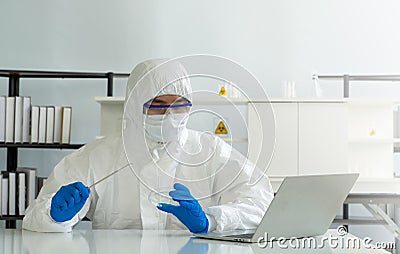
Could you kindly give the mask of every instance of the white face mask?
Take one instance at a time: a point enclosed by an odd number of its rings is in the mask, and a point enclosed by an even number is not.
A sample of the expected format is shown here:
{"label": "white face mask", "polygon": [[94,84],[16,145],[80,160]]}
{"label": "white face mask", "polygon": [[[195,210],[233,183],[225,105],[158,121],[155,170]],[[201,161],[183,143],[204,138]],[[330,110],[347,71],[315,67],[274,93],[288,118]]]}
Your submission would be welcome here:
{"label": "white face mask", "polygon": [[164,143],[174,141],[178,141],[182,132],[186,128],[187,118],[188,113],[180,113],[178,114],[156,115],[143,115],[144,119],[144,128],[145,132],[149,137],[155,141]]}

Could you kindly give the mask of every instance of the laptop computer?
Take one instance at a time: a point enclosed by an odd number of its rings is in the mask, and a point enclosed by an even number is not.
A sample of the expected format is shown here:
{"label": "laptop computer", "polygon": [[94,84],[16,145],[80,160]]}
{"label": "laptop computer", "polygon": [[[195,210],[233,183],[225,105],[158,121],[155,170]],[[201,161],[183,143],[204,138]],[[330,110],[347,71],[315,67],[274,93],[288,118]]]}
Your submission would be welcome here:
{"label": "laptop computer", "polygon": [[254,230],[239,230],[227,232],[211,232],[193,235],[202,238],[243,242],[257,242],[261,236],[266,241],[282,239],[282,237],[286,239],[315,236],[324,234],[327,230],[332,222],[358,177],[359,173],[351,173],[349,174],[337,174],[315,175],[293,176],[285,177],[275,196],[263,217],[258,227]]}

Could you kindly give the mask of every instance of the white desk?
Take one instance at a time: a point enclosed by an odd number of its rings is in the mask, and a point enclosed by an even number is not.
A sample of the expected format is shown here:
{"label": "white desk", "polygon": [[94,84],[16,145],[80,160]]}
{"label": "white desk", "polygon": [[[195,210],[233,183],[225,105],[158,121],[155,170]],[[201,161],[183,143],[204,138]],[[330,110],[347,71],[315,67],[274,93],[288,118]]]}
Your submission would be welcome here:
{"label": "white desk", "polygon": [[[210,253],[238,253],[242,254],[265,253],[373,253],[389,253],[382,250],[367,249],[361,245],[360,248],[353,248],[331,249],[327,243],[324,248],[316,249],[298,249],[294,248],[282,249],[275,245],[272,249],[271,246],[264,249],[255,244],[249,244],[200,239],[192,237],[187,231],[177,231],[167,230],[163,231],[135,230],[75,230],[71,233],[39,233],[22,230],[10,229],[2,229],[0,232],[0,253],[14,254],[15,253],[45,254],[82,253],[110,254],[125,253],[154,253],[158,254],[187,253],[193,254]],[[337,234],[336,230],[329,230],[324,236],[330,235],[341,238]],[[356,238],[348,233],[343,239]],[[320,243],[321,237],[315,237]]]}

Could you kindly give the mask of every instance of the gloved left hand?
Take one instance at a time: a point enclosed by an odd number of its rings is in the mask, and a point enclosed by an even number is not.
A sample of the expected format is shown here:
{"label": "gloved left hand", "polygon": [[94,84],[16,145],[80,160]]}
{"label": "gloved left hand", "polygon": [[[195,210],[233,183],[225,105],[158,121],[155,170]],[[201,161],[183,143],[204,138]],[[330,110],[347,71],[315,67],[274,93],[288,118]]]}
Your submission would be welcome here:
{"label": "gloved left hand", "polygon": [[157,207],[160,210],[170,213],[174,215],[193,233],[203,233],[208,232],[209,222],[203,210],[199,203],[190,193],[189,189],[184,185],[179,183],[175,183],[174,186],[175,190],[169,192],[169,194],[173,200],[179,202],[179,206],[171,205],[172,204],[159,203]]}
{"label": "gloved left hand", "polygon": [[81,210],[84,205],[90,194],[90,189],[81,182],[75,182],[61,187],[53,197],[51,202],[50,215],[54,221],[59,222],[64,222],[70,220]]}

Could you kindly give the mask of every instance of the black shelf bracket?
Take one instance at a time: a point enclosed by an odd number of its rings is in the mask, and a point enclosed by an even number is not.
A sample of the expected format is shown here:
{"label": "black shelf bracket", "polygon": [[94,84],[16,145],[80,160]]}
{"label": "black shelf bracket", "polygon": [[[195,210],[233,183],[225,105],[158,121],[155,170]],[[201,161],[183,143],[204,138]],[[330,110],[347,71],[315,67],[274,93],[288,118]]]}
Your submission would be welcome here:
{"label": "black shelf bracket", "polygon": [[[17,146],[12,148],[8,148],[7,151],[7,171],[11,172],[15,172],[16,170],[16,165],[18,165],[18,150]],[[9,78],[9,82],[8,95],[11,96],[18,96],[19,94],[19,83],[20,79],[18,74],[11,74]],[[6,228],[16,228],[16,221],[14,220],[6,220],[5,225],[6,223]]]}
{"label": "black shelf bracket", "polygon": [[107,75],[107,96],[113,96],[113,86],[114,74],[112,72],[108,72]]}
{"label": "black shelf bracket", "polygon": [[[17,147],[15,147],[7,149],[7,171],[15,171],[16,169],[15,165],[17,165],[18,159],[18,151]],[[8,95],[11,96],[18,96],[19,94],[19,78],[18,74],[11,74],[9,78],[9,86]]]}
{"label": "black shelf bracket", "polygon": [[8,96],[18,96],[19,94],[19,84],[20,78],[18,74],[11,74],[9,78],[9,85],[8,92]]}

